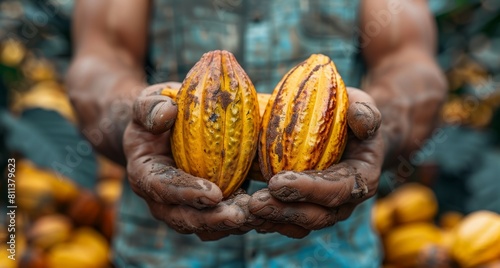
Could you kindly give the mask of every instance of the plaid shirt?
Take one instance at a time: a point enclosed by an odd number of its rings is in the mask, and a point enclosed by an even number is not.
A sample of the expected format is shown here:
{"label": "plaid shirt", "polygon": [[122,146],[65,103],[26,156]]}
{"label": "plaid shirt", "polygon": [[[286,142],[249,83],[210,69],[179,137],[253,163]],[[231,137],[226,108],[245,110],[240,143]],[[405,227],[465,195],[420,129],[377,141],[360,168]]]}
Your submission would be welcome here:
{"label": "plaid shirt", "polygon": [[359,86],[360,76],[354,60],[358,51],[358,36],[357,15],[360,1],[298,0],[218,0],[202,1],[188,0],[182,1],[164,0],[155,2],[152,12],[149,63],[147,70],[151,83],[169,81],[182,81],[189,70],[200,58],[203,53],[210,50],[221,49],[231,51],[248,74],[259,92],[271,92],[284,74],[294,66],[314,53],[322,53],[331,56],[348,86]]}

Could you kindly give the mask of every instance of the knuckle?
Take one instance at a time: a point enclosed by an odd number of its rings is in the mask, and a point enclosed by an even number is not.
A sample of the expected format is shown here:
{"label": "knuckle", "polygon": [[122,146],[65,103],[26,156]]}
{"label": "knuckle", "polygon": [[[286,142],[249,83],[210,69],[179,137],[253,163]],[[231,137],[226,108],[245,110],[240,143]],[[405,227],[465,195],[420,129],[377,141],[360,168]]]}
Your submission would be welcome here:
{"label": "knuckle", "polygon": [[314,230],[318,230],[323,228],[329,226],[333,225],[336,221],[332,221],[332,217],[331,214],[322,214],[314,219],[311,223],[307,225],[308,229]]}
{"label": "knuckle", "polygon": [[339,221],[343,221],[348,219],[350,215],[350,213],[349,212],[345,212],[343,213],[339,213],[337,216],[337,220]]}
{"label": "knuckle", "polygon": [[328,206],[331,207],[339,207],[337,206],[341,205],[341,200],[338,194],[337,196],[331,199],[329,203],[328,201]]}
{"label": "knuckle", "polygon": [[160,208],[154,204],[150,204],[149,207],[150,207],[150,211],[153,217],[156,219],[160,221],[164,221],[164,213],[162,213]]}
{"label": "knuckle", "polygon": [[187,222],[182,219],[170,218],[168,222],[167,223],[169,226],[178,232],[184,234],[191,234],[195,233],[195,229],[197,228],[194,228],[188,225]]}
{"label": "knuckle", "polygon": [[333,197],[328,204],[329,207],[337,207],[341,205],[347,200],[350,198],[351,192],[351,191],[347,189],[347,186],[344,186],[340,188],[336,196]]}
{"label": "knuckle", "polygon": [[336,219],[339,221],[343,221],[349,218],[352,213],[353,209],[353,208],[349,206],[349,207],[342,208],[337,211]]}

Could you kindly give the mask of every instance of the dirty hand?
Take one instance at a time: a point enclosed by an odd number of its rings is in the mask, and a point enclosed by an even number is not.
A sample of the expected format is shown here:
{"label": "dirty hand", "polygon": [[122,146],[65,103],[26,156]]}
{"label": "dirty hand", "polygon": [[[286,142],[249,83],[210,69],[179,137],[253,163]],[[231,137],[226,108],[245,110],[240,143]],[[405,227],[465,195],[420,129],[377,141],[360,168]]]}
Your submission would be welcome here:
{"label": "dirty hand", "polygon": [[312,170],[300,172],[284,171],[277,174],[269,180],[268,187],[253,194],[249,203],[250,212],[257,217],[266,220],[256,229],[260,232],[278,232],[289,237],[300,238],[306,236],[310,231],[325,228],[349,217],[357,205],[375,194],[384,158],[384,143],[379,128],[381,121],[380,113],[376,107],[372,98],[366,93],[358,89],[348,88],[350,107],[348,113],[348,123],[350,127],[347,145],[340,162],[323,171]]}
{"label": "dirty hand", "polygon": [[127,171],[130,184],[134,192],[145,199],[153,216],[164,222],[177,231],[184,234],[195,233],[203,240],[215,240],[231,234],[245,233],[249,228],[244,226],[250,215],[247,206],[250,196],[246,194],[240,194],[235,197],[222,201],[223,197],[222,193],[218,186],[207,180],[190,175],[176,168],[171,154],[170,141],[170,129],[173,125],[177,114],[177,107],[174,101],[166,96],[160,95],[160,91],[167,86],[174,88],[180,87],[180,83],[166,83],[151,86],[143,90],[142,94],[136,99],[133,108],[133,117],[126,129],[124,135],[124,152],[127,159]]}

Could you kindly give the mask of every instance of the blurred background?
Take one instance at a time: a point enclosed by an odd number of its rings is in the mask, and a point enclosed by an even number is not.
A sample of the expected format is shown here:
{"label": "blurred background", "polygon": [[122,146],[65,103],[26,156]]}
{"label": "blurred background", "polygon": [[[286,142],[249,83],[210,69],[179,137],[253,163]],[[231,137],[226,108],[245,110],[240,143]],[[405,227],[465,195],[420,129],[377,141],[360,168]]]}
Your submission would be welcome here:
{"label": "blurred background", "polygon": [[[76,267],[69,264],[77,264],[81,267],[111,267],[109,246],[113,233],[116,202],[119,198],[124,174],[123,169],[94,152],[75,127],[76,119],[66,94],[63,78],[71,57],[70,30],[72,1],[61,0],[19,1],[2,0],[0,5],[0,169],[5,172],[9,158],[16,158],[16,200],[18,207],[16,217],[16,262],[8,259],[7,211],[0,213],[0,267]],[[476,249],[500,246],[481,236],[483,227],[492,232],[487,236],[500,238],[500,227],[492,228],[494,222],[499,227],[500,222],[496,217],[500,209],[500,0],[430,0],[429,4],[435,16],[439,31],[438,61],[445,72],[449,83],[449,96],[440,114],[442,123],[423,148],[406,159],[405,168],[410,170],[407,177],[399,177],[387,170],[381,177],[378,201],[373,214],[374,226],[381,236],[386,254],[387,267],[453,267],[464,263],[463,259],[475,259],[479,263],[500,262],[500,253],[488,252],[479,254]],[[1,177],[1,209],[5,210],[8,199],[6,175]],[[477,226],[477,231],[460,232],[468,226]]]}

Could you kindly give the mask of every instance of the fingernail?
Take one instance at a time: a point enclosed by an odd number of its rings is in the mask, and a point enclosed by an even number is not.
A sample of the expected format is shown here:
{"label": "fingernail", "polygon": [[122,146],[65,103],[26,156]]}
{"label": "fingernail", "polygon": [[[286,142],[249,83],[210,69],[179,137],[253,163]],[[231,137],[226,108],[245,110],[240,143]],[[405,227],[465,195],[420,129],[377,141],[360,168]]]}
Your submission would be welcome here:
{"label": "fingernail", "polygon": [[259,210],[254,213],[255,214],[259,216],[267,216],[272,214],[275,210],[275,208],[271,206],[267,206]]}
{"label": "fingernail", "polygon": [[258,226],[265,222],[265,220],[257,217],[255,215],[251,214],[247,220],[247,224],[255,226]]}
{"label": "fingernail", "polygon": [[240,224],[238,224],[229,220],[224,220],[223,223],[225,225],[228,227],[235,228],[240,226]]}
{"label": "fingernail", "polygon": [[155,104],[154,105],[151,110],[150,115],[152,118],[153,119],[157,114],[162,112],[162,107],[164,107],[166,103],[166,101],[162,100],[160,101],[159,101]]}
{"label": "fingernail", "polygon": [[170,129],[173,125],[175,121],[175,119],[170,119],[172,120],[167,120],[165,123],[165,127],[166,129]]}
{"label": "fingernail", "polygon": [[379,112],[373,104],[364,102],[356,102],[349,107],[347,118],[348,116],[348,123],[351,129],[357,138],[363,140],[367,139],[373,136],[379,127],[381,123],[381,116]]}
{"label": "fingernail", "polygon": [[209,198],[203,196],[199,198],[199,203],[202,204],[212,206],[210,205],[214,205],[217,203],[214,201],[209,199]]}
{"label": "fingernail", "polygon": [[271,195],[267,191],[265,192],[255,193],[254,196],[257,200],[261,202],[265,202],[269,200],[271,197]]}
{"label": "fingernail", "polygon": [[158,125],[155,124],[159,121],[155,118],[163,116],[164,111],[163,107],[165,107],[165,101],[158,101],[151,109],[148,115],[147,116],[147,126],[151,132],[156,133],[158,130]]}

